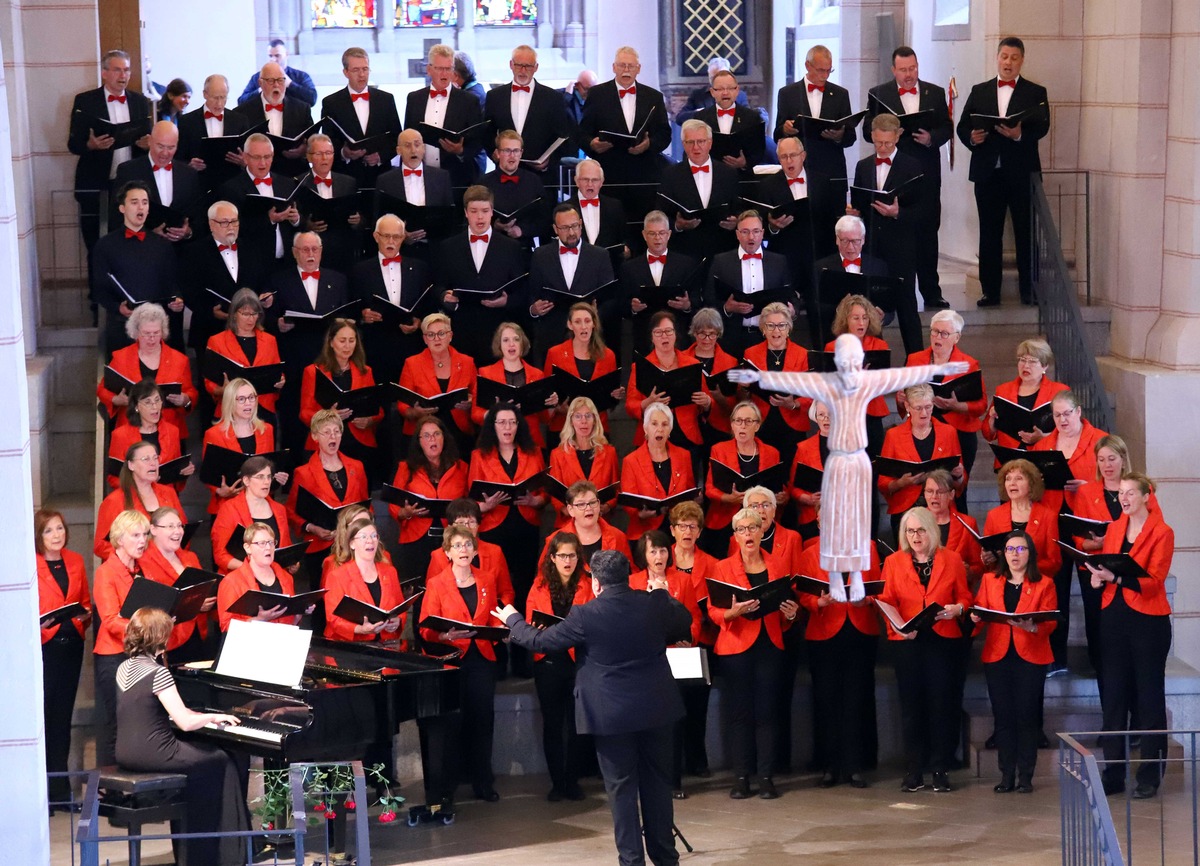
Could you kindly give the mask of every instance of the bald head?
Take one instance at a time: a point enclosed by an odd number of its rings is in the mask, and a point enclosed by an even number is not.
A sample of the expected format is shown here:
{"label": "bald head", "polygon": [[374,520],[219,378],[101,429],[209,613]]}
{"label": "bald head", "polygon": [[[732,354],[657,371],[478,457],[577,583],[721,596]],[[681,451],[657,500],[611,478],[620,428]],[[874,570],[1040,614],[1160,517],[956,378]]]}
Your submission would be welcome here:
{"label": "bald head", "polygon": [[398,135],[397,152],[404,166],[411,169],[419,166],[423,160],[424,154],[424,143],[421,135],[416,129],[406,129]]}
{"label": "bald head", "polygon": [[275,62],[267,62],[260,70],[259,85],[264,97],[271,103],[278,103],[282,101],[286,87],[286,77],[282,66]]}
{"label": "bald head", "polygon": [[150,158],[155,166],[165,166],[171,164],[177,149],[179,136],[177,127],[170,120],[163,120],[155,124],[151,131],[150,138]]}

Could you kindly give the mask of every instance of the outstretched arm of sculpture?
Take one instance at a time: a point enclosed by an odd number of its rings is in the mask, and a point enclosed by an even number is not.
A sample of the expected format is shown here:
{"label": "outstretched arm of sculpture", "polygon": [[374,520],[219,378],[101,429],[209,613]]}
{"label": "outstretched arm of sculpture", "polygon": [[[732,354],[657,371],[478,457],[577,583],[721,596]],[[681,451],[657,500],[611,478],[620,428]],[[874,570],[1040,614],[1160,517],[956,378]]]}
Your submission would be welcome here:
{"label": "outstretched arm of sculpture", "polygon": [[829,387],[825,380],[827,374],[817,373],[773,372],[736,368],[727,371],[726,375],[729,380],[738,384],[747,385],[757,383],[764,389],[800,396],[823,400],[828,398]]}
{"label": "outstretched arm of sculpture", "polygon": [[969,366],[968,362],[952,362],[944,364],[864,371],[863,378],[865,383],[863,387],[874,395],[882,395],[895,392],[916,385],[932,381],[937,376],[957,375],[968,372]]}

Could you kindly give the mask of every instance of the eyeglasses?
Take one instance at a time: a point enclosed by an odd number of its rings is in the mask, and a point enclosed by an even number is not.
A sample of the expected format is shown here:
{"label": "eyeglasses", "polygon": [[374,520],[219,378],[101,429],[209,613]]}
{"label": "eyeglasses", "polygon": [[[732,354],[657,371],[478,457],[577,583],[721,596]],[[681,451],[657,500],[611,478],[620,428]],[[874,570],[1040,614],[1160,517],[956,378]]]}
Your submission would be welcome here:
{"label": "eyeglasses", "polygon": [[257,401],[257,395],[252,394],[250,395],[236,395],[235,398],[236,403],[244,405],[245,404],[253,403]]}
{"label": "eyeglasses", "polygon": [[1016,359],[1018,365],[1041,365],[1040,359],[1030,356],[1021,356]]}
{"label": "eyeglasses", "polygon": [[744,229],[740,228],[735,231],[737,235],[745,237],[758,236],[763,234],[763,229],[761,228],[746,228]]}
{"label": "eyeglasses", "polygon": [[712,339],[717,339],[720,335],[717,331],[707,330],[696,331],[694,336],[698,340],[703,339],[707,340]]}
{"label": "eyeglasses", "polygon": [[838,243],[843,243],[853,245],[861,245],[865,242],[865,238],[853,238],[838,235],[836,239]]}
{"label": "eyeglasses", "polygon": [[402,233],[397,233],[393,234],[381,232],[376,232],[376,238],[388,241],[402,241],[406,235]]}
{"label": "eyeglasses", "polygon": [[582,228],[582,224],[578,222],[569,224],[556,226],[556,230],[565,233],[570,233],[579,232]]}
{"label": "eyeglasses", "polygon": [[260,77],[260,82],[266,84],[283,84],[286,79],[282,77]]}
{"label": "eyeglasses", "polygon": [[455,542],[450,545],[450,549],[456,551],[463,551],[472,550],[475,548],[475,544],[471,542]]}
{"label": "eyeglasses", "polygon": [[498,148],[497,150],[500,154],[508,156],[520,156],[523,152],[523,148]]}
{"label": "eyeglasses", "polygon": [[589,412],[572,413],[571,419],[575,421],[586,421],[594,419],[595,415]]}
{"label": "eyeglasses", "polygon": [[738,535],[750,535],[762,527],[751,525],[741,525],[734,528],[734,533]]}
{"label": "eyeglasses", "polygon": [[495,426],[500,427],[512,427],[517,425],[517,419],[506,419],[496,419],[494,422]]}
{"label": "eyeglasses", "polygon": [[169,524],[153,524],[155,528],[163,529],[171,532],[182,529],[183,525],[180,523],[173,523]]}
{"label": "eyeglasses", "polygon": [[778,323],[763,323],[762,326],[763,330],[774,331],[788,331],[793,326],[789,323],[785,322],[780,322]]}
{"label": "eyeglasses", "polygon": [[764,501],[760,502],[754,503],[744,506],[748,508],[757,511],[768,511],[774,509],[776,506],[774,502],[770,501]]}
{"label": "eyeglasses", "polygon": [[578,554],[573,552],[561,552],[553,555],[554,557],[558,559],[570,561],[578,559]]}
{"label": "eyeglasses", "polygon": [[957,334],[959,332],[931,328],[930,331],[931,336],[941,339],[947,339]]}
{"label": "eyeglasses", "polygon": [[153,454],[140,457],[133,458],[132,462],[149,463],[158,462],[159,458],[157,454]]}
{"label": "eyeglasses", "polygon": [[640,69],[640,63],[613,63],[613,69],[621,71],[634,71]]}
{"label": "eyeglasses", "polygon": [[442,330],[444,331],[429,332],[425,332],[424,336],[428,339],[433,340],[439,340],[444,339],[450,336],[452,332],[448,330]]}
{"label": "eyeglasses", "polygon": [[465,518],[459,518],[454,521],[452,525],[462,526],[469,528],[476,528],[478,525],[478,521],[474,518],[469,517]]}
{"label": "eyeglasses", "polygon": [[374,532],[367,534],[360,532],[355,537],[356,540],[361,541],[379,541],[379,535]]}
{"label": "eyeglasses", "polygon": [[240,221],[237,217],[232,219],[223,219],[221,220],[215,219],[209,221],[214,224],[226,229],[240,224]]}
{"label": "eyeglasses", "polygon": [[434,431],[422,433],[418,436],[421,440],[428,441],[443,438],[443,435],[441,431]]}
{"label": "eyeglasses", "polygon": [[1005,549],[1006,554],[1019,554],[1027,552],[1030,549],[1024,545],[1017,545],[1013,546],[1006,546]]}
{"label": "eyeglasses", "polygon": [[597,508],[600,504],[598,500],[590,500],[583,502],[576,502],[572,504],[572,507],[585,511],[589,511]]}
{"label": "eyeglasses", "polygon": [[917,537],[927,535],[929,531],[924,527],[917,527],[913,528],[906,528],[905,532],[908,537]]}
{"label": "eyeglasses", "polygon": [[674,328],[659,328],[651,331],[653,337],[661,337],[672,336],[676,333]]}
{"label": "eyeglasses", "polygon": [[138,402],[139,405],[144,405],[151,408],[163,405],[163,399],[159,396],[141,398]]}
{"label": "eyeglasses", "polygon": [[266,472],[261,472],[255,475],[249,476],[249,480],[261,482],[270,482],[273,478],[273,474],[268,471]]}
{"label": "eyeglasses", "polygon": [[672,526],[684,532],[692,532],[700,530],[698,524],[692,523],[673,523]]}
{"label": "eyeglasses", "polygon": [[642,234],[648,238],[658,238],[669,237],[671,233],[669,230],[655,230],[645,229]]}
{"label": "eyeglasses", "polygon": [[1078,406],[1064,412],[1054,412],[1053,415],[1054,420],[1065,420],[1071,418],[1078,410]]}
{"label": "eyeglasses", "polygon": [[313,151],[308,154],[311,157],[326,157],[331,158],[335,155],[333,150],[320,150],[318,151]]}
{"label": "eyeglasses", "polygon": [[751,417],[739,417],[735,418],[732,418],[730,423],[739,426],[746,426],[760,423],[758,418]]}
{"label": "eyeglasses", "polygon": [[537,63],[518,63],[515,61],[510,61],[510,66],[515,70],[520,70],[524,71],[529,70],[533,70],[537,68]]}
{"label": "eyeglasses", "polygon": [[249,541],[248,546],[256,547],[262,550],[270,549],[276,547],[276,541],[272,539],[262,540],[250,542]]}
{"label": "eyeglasses", "polygon": [[683,143],[684,147],[697,147],[711,142],[711,139],[707,138],[698,139],[684,140]]}

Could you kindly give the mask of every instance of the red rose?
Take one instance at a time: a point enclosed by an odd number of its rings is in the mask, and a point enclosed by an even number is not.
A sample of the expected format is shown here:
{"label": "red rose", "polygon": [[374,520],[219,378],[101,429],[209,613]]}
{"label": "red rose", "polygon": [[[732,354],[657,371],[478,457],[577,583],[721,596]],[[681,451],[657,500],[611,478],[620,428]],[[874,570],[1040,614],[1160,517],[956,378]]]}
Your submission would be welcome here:
{"label": "red rose", "polygon": [[345,808],[348,810],[356,810],[356,802],[352,799],[347,799],[344,804]]}
{"label": "red rose", "polygon": [[262,825],[262,829],[267,831],[271,831],[275,829],[274,822],[264,822]]}
{"label": "red rose", "polygon": [[378,820],[382,823],[390,823],[396,820],[396,812],[389,810],[381,813]]}
{"label": "red rose", "polygon": [[326,812],[326,804],[323,802],[318,802],[314,807],[314,811],[319,812]]}
{"label": "red rose", "polygon": [[325,819],[330,820],[336,819],[337,815],[336,811],[332,809],[328,809],[325,813]]}

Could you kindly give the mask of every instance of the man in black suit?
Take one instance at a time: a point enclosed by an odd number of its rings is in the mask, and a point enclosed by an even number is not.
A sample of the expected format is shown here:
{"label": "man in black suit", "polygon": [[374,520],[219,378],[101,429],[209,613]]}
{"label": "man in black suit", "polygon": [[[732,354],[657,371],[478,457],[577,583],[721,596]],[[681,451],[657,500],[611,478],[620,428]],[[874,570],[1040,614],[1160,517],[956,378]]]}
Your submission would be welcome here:
{"label": "man in black suit", "polygon": [[664,648],[686,638],[691,622],[683,605],[671,598],[664,581],[651,580],[647,592],[633,591],[628,584],[629,562],[618,551],[598,551],[589,561],[595,601],[573,607],[564,621],[542,631],[528,624],[511,604],[494,612],[511,630],[511,642],[535,652],[560,652],[574,646],[577,652],[576,721],[580,733],[593,735],[614,822],[614,833],[620,864],[643,864],[647,856],[655,866],[675,866],[679,859],[674,845],[671,773],[673,726],[685,712]]}
{"label": "man in black suit", "polygon": [[607,250],[615,273],[628,254],[629,227],[626,221],[625,210],[619,199],[601,193],[605,178],[603,168],[597,160],[586,158],[577,163],[574,173],[575,188],[568,200],[581,211],[584,230],[583,238],[589,243]]}
{"label": "man in black suit", "polygon": [[620,333],[620,312],[619,293],[616,289],[609,257],[603,249],[582,241],[582,220],[578,207],[565,201],[554,208],[553,215],[553,230],[558,242],[541,244],[531,255],[529,273],[529,297],[533,300],[527,311],[533,320],[534,340],[534,355],[538,364],[543,361],[547,350],[567,337],[566,325],[569,308],[578,300],[589,300],[597,306],[604,334]]}
{"label": "man in black suit", "polygon": [[[423,163],[426,151],[420,132],[415,129],[406,129],[399,134],[397,148],[401,165],[380,175],[376,183],[375,212],[380,213],[402,210],[405,216],[406,232],[404,242],[407,254],[427,260],[432,247],[446,238],[442,235],[428,236],[426,227],[409,230],[408,226],[414,221],[414,208],[434,208],[453,207],[450,174],[446,171]],[[398,200],[399,205],[386,197]]]}
{"label": "man in black suit", "polygon": [[[1031,276],[1030,209],[1030,175],[1041,170],[1038,141],[1047,134],[1049,127],[1049,108],[1047,92],[1044,87],[1019,76],[1024,58],[1024,42],[1014,36],[1000,41],[997,58],[998,76],[973,87],[965,103],[957,128],[958,137],[972,153],[968,178],[974,183],[979,225],[979,272],[983,295],[977,306],[986,307],[1000,305],[1002,273],[1003,234],[1006,211],[1011,214],[1016,247],[1021,303],[1033,304]],[[972,121],[972,114],[1007,117],[1028,111],[1030,113],[1012,125]]]}
{"label": "man in black suit", "polygon": [[150,211],[150,195],[146,185],[139,181],[131,181],[117,191],[118,207],[123,223],[98,241],[93,251],[92,296],[107,312],[103,347],[109,353],[129,344],[131,340],[125,331],[126,323],[138,301],[161,303],[168,311],[170,330],[169,344],[178,350],[183,348],[183,299],[177,291],[178,273],[175,250],[165,238],[146,229],[145,223]]}
{"label": "man in black suit", "polygon": [[[447,45],[439,44],[429,48],[426,70],[431,82],[430,87],[412,91],[407,95],[404,123],[405,129],[417,129],[422,122],[447,131],[463,131],[480,123],[482,119],[481,103],[473,96],[451,86],[454,67],[454,49]],[[447,137],[425,142],[425,164],[449,171],[454,188],[473,185],[482,172],[482,129],[475,129],[462,136],[453,138]]]}
{"label": "man in black suit", "polygon": [[[777,142],[786,136],[796,136],[801,132],[794,119],[800,115],[836,120],[851,115],[851,105],[848,90],[827,80],[833,70],[831,52],[824,45],[816,45],[808,51],[805,62],[806,76],[801,81],[782,87],[778,93],[774,137]],[[855,129],[851,127],[822,131],[819,136],[807,137],[804,141],[810,167],[835,181],[847,177],[844,151],[854,145],[856,138]]]}
{"label": "man in black suit", "polygon": [[[637,79],[641,67],[637,51],[627,46],[618,49],[613,65],[614,79],[596,85],[590,89],[579,128],[579,136],[586,153],[600,161],[611,184],[658,184],[667,161],[662,152],[671,144],[671,130],[662,93]],[[641,219],[654,205],[653,187],[621,189],[619,196],[632,218]],[[601,134],[607,132],[632,135],[640,131],[637,139],[617,139],[618,144]]]}
{"label": "man in black suit", "polygon": [[340,213],[332,220],[324,220],[319,210],[324,206],[318,200],[344,199],[357,193],[357,185],[353,176],[332,172],[335,161],[335,146],[330,136],[316,133],[308,138],[307,158],[311,167],[299,183],[303,190],[297,199],[306,230],[318,232],[322,237],[323,257],[326,266],[346,274],[358,258],[362,217],[357,208],[345,215]]}
{"label": "man in black suit", "polygon": [[[893,114],[879,114],[873,119],[871,133],[875,154],[859,161],[856,165],[850,212],[863,218],[867,226],[867,253],[885,260],[890,276],[903,278],[905,282],[894,298],[896,316],[906,352],[917,352],[923,348],[923,336],[913,284],[915,272],[915,224],[923,214],[918,206],[921,194],[919,162],[896,149],[901,133],[900,120]],[[877,198],[871,190],[893,193],[889,197]]]}
{"label": "man in black suit", "polygon": [[683,124],[682,139],[686,157],[684,161],[669,166],[664,170],[658,191],[662,210],[667,213],[677,234],[675,248],[698,259],[734,248],[738,244],[732,232],[739,212],[739,179],[736,169],[711,159],[712,129],[700,119],[690,119]]}
{"label": "man in black suit", "polygon": [[[633,318],[634,354],[646,356],[651,350],[650,317],[661,309],[669,309],[677,318],[677,332],[686,333],[693,313],[700,305],[699,281],[701,262],[684,254],[667,250],[672,234],[669,218],[663,211],[652,211],[644,218],[642,234],[647,247],[646,252],[633,255],[623,263],[620,272],[623,303],[622,316]],[[653,291],[650,287],[663,288],[662,292]],[[660,295],[665,299],[661,302],[656,298]]]}
{"label": "man in black suit", "polygon": [[[286,95],[287,79],[282,68],[277,63],[268,63],[263,66],[259,79],[261,90],[259,97],[242,102],[233,110],[245,117],[251,127],[267,122],[266,134],[278,138],[294,138],[309,128],[313,123],[310,107],[300,100]],[[306,142],[302,140],[277,153],[275,157],[275,170],[294,178],[308,168],[304,160]]]}
{"label": "man in black suit", "polygon": [[[195,228],[203,229],[202,190],[198,174],[176,157],[179,135],[177,127],[169,120],[159,122],[151,130],[149,155],[127,161],[119,166],[113,188],[118,190],[130,181],[137,180],[145,185],[150,195],[152,211],[148,219],[148,227],[174,244],[192,238]],[[118,221],[115,202],[109,223],[115,225]],[[172,213],[168,215],[162,208],[170,208]]]}
{"label": "man in black suit", "polygon": [[469,230],[444,241],[438,246],[434,258],[438,286],[443,289],[442,304],[455,321],[455,348],[473,357],[479,367],[495,361],[490,352],[491,338],[500,323],[515,316],[523,315],[528,305],[523,277],[527,274],[527,254],[520,244],[493,229],[493,200],[491,191],[482,185],[473,185],[464,192],[464,210]]}
{"label": "man in black suit", "polygon": [[202,139],[238,135],[249,129],[249,122],[244,116],[225,107],[228,96],[228,82],[224,75],[214,74],[205,79],[203,90],[204,102],[203,107],[183,115],[179,120],[179,143],[177,158],[199,173],[206,192],[211,191],[245,167],[245,162],[241,149],[226,154],[224,162],[209,167],[200,156]]}
{"label": "man in black suit", "polygon": [[510,84],[492,88],[485,97],[484,119],[489,120],[496,131],[513,129],[521,136],[530,159],[537,158],[560,137],[568,139],[544,161],[526,165],[546,183],[557,186],[559,161],[563,155],[572,155],[576,135],[575,124],[561,95],[553,89],[536,81],[534,77],[538,69],[537,52],[529,45],[521,45],[513,50],[509,64],[513,77]]}
{"label": "man in black suit", "polygon": [[355,141],[388,133],[397,135],[402,128],[394,96],[389,92],[369,85],[370,69],[367,52],[358,46],[344,50],[342,57],[343,73],[348,82],[347,88],[336,91],[322,100],[321,114],[337,125],[328,131],[336,150],[345,164],[345,171],[354,178],[360,188],[374,188],[379,175],[388,169],[390,142],[383,148],[353,148],[345,136]]}
{"label": "man in black suit", "polygon": [[254,206],[253,210],[247,210],[247,196],[260,195],[286,199],[295,190],[296,182],[282,174],[272,172],[274,148],[269,138],[258,132],[248,137],[244,149],[246,172],[241,172],[221,186],[217,192],[218,198],[232,202],[241,214],[241,241],[252,253],[268,263],[282,262],[290,246],[294,230],[300,223],[300,214],[294,200],[286,208]]}
{"label": "man in black suit", "polygon": [[523,138],[512,129],[505,129],[497,132],[496,143],[492,156],[497,168],[480,178],[480,184],[492,191],[496,216],[495,228],[531,250],[535,238],[540,240],[549,236],[549,198],[539,175],[520,166],[524,151]]}
{"label": "man in black suit", "polygon": [[753,178],[752,168],[766,160],[766,131],[767,113],[761,108],[751,108],[746,101],[735,76],[729,70],[719,70],[712,75],[710,91],[713,104],[693,113],[692,117],[707,124],[714,133],[722,135],[740,135],[744,137],[743,146],[735,151],[725,152],[729,147],[723,144],[717,148],[718,158],[726,165],[739,171],[742,178]]}
{"label": "man in black suit", "polygon": [[[835,230],[836,252],[815,262],[816,277],[819,286],[822,272],[826,271],[859,274],[869,277],[889,277],[886,261],[862,252],[866,243],[866,225],[860,217],[852,215],[844,215],[836,222]],[[837,305],[845,294],[823,296],[820,299],[820,334],[813,347],[823,347],[832,337],[832,324]],[[869,291],[860,292],[869,296]]]}
{"label": "man in black suit", "polygon": [[918,60],[912,48],[900,45],[892,54],[893,79],[869,90],[866,123],[870,123],[877,114],[889,113],[901,116],[921,112],[932,112],[924,124],[911,134],[902,133],[898,146],[900,152],[917,160],[922,170],[921,195],[916,205],[920,212],[914,222],[915,273],[926,309],[949,309],[949,303],[942,297],[937,270],[939,252],[938,239],[941,211],[941,148],[951,137],[953,131],[944,88],[919,79]]}
{"label": "man in black suit", "polygon": [[[373,236],[377,246],[377,254],[364,259],[356,264],[350,276],[350,295],[368,303],[362,314],[363,325],[361,331],[368,362],[372,368],[377,382],[397,382],[404,360],[424,349],[420,331],[420,322],[424,315],[435,311],[435,300],[430,289],[432,279],[428,264],[400,253],[405,239],[405,223],[393,214],[384,214],[377,219]],[[392,310],[379,311],[385,301],[401,309],[394,324],[391,317],[385,320],[384,315]]]}
{"label": "man in black suit", "polygon": [[[764,236],[763,219],[757,210],[746,210],[738,216],[736,225],[737,249],[721,253],[713,257],[704,294],[704,305],[721,308],[727,320],[722,347],[735,357],[740,357],[746,348],[763,340],[754,303],[737,299],[736,293],[748,296],[769,291],[772,300],[778,300],[792,305],[793,309],[800,300],[790,282],[787,260],[783,255],[766,251],[762,247]],[[758,303],[759,310],[765,304]]]}
{"label": "man in black suit", "polygon": [[[267,55],[268,61],[278,65],[286,76],[285,86],[291,88],[292,96],[311,108],[316,105],[317,93],[315,86],[309,74],[288,65],[288,54],[282,39],[274,38],[269,41]],[[237,100],[239,105],[249,101],[260,93],[261,85],[258,74],[254,74],[250,78],[244,90]]]}

